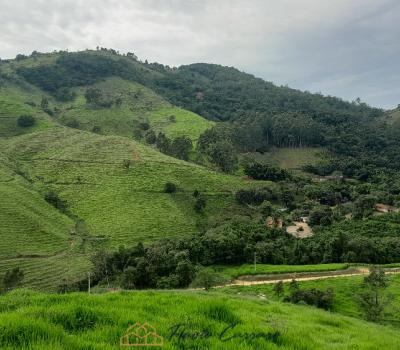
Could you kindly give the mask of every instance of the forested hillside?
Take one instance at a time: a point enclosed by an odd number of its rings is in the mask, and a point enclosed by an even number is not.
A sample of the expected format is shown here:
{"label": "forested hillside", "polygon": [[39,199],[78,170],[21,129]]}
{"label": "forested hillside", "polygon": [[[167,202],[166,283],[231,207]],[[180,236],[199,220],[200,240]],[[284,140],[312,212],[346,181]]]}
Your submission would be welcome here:
{"label": "forested hillside", "polygon": [[28,57],[20,55],[14,60],[0,61],[0,191],[7,200],[1,203],[0,232],[4,239],[0,247],[0,275],[17,266],[25,271],[25,285],[42,289],[79,289],[86,272],[93,271],[93,283],[122,285],[128,288],[166,288],[185,287],[192,283],[200,266],[249,263],[256,257],[260,263],[285,264],[350,263],[393,263],[399,261],[400,153],[400,127],[396,110],[389,113],[357,101],[351,102],[274,85],[232,68],[208,64],[195,64],[176,68],[140,61],[131,53],[122,55],[115,51],[102,49],[79,52],[34,53]]}

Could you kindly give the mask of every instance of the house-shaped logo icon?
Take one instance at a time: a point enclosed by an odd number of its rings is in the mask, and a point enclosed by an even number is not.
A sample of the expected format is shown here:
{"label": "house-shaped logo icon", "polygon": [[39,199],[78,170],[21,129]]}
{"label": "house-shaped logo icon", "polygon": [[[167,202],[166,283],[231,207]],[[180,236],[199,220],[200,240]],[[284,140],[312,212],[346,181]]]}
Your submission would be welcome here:
{"label": "house-shaped logo icon", "polygon": [[128,328],[125,334],[120,339],[120,345],[123,346],[135,347],[156,346],[163,346],[164,341],[163,337],[159,336],[156,332],[155,328],[146,322],[145,324],[136,323]]}

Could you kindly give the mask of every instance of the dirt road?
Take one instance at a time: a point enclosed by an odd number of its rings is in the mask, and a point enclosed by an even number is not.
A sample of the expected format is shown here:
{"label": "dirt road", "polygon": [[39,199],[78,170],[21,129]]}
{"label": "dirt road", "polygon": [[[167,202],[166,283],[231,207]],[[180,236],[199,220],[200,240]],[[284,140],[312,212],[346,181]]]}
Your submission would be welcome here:
{"label": "dirt road", "polygon": [[[265,284],[273,284],[279,281],[286,283],[290,282],[294,279],[297,281],[306,281],[324,279],[331,278],[348,277],[364,275],[368,274],[369,270],[366,268],[350,268],[350,269],[335,271],[314,272],[296,273],[275,274],[267,275],[250,275],[242,276],[231,283],[219,286],[217,288],[223,287],[236,286],[245,286]],[[389,268],[384,270],[386,274],[400,274],[400,268]]]}

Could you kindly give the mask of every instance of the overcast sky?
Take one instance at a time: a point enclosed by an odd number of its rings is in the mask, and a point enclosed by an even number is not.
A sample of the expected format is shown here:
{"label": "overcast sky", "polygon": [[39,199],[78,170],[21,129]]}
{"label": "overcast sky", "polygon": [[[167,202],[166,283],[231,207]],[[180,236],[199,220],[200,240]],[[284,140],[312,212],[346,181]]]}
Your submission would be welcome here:
{"label": "overcast sky", "polygon": [[122,52],[133,51],[143,60],[155,61],[175,66],[197,62],[215,63],[233,66],[279,85],[286,85],[304,90],[339,96],[351,101],[358,97],[372,105],[387,108],[391,108],[400,104],[400,0],[161,0],[0,0],[0,58],[13,58],[18,53],[29,53],[35,50],[44,52],[62,49],[76,50],[101,46],[115,49]]}

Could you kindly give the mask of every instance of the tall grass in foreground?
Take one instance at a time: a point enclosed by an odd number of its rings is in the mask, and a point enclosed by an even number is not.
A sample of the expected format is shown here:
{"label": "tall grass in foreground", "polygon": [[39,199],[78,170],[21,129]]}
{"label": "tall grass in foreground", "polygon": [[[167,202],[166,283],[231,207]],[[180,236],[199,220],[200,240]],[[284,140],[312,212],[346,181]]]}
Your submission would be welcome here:
{"label": "tall grass in foreground", "polygon": [[[256,297],[245,298],[237,296],[227,296],[220,293],[163,291],[127,292],[98,295],[91,295],[76,293],[65,295],[45,294],[22,290],[0,297],[0,349],[120,349],[119,340],[129,326],[137,322],[147,322],[156,328],[158,334],[164,337],[164,345],[161,349],[297,349],[400,349],[400,342],[397,330],[326,312],[304,306],[298,306],[267,301]],[[279,334],[273,341],[256,337],[260,332],[264,334]],[[237,325],[221,337],[221,332],[232,324]],[[172,335],[178,324],[182,324],[182,332]]]}

